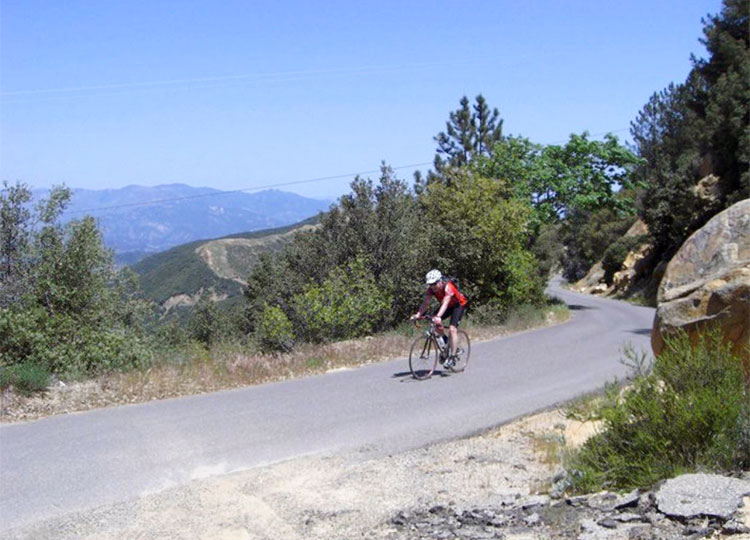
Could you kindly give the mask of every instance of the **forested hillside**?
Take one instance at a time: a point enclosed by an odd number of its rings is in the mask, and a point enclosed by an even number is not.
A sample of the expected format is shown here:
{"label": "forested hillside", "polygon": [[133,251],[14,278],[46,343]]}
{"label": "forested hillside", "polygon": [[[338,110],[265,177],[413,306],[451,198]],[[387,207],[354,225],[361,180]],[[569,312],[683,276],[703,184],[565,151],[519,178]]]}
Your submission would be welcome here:
{"label": "forested hillside", "polygon": [[257,263],[262,253],[272,253],[282,248],[296,232],[310,228],[317,222],[318,218],[314,217],[291,226],[248,233],[232,235],[212,240],[205,240],[188,243],[148,257],[131,267],[138,276],[144,297],[161,305],[179,295],[198,300],[204,294],[218,298],[232,296],[241,297],[249,269]]}

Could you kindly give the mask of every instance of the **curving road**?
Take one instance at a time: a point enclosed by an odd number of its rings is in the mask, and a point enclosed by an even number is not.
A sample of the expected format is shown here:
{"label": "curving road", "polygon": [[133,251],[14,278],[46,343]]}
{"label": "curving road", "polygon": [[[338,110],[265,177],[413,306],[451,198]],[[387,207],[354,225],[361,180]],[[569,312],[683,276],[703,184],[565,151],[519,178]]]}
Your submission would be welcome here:
{"label": "curving road", "polygon": [[573,317],[568,323],[475,344],[467,372],[418,382],[410,378],[405,359],[303,379],[157,402],[54,417],[30,423],[0,426],[0,532],[61,515],[122,501],[201,478],[316,453],[359,452],[364,456],[395,452],[449,438],[465,436],[603,387],[603,383],[628,373],[620,361],[624,344],[631,343],[637,350],[650,351],[649,339],[654,309],[568,292],[553,282],[549,291],[570,305]]}

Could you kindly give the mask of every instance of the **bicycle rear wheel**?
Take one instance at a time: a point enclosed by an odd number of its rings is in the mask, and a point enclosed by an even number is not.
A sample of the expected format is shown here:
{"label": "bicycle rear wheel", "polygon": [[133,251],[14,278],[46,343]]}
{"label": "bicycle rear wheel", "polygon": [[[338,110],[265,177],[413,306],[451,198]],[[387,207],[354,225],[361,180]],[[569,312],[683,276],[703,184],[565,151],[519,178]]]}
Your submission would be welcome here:
{"label": "bicycle rear wheel", "polygon": [[409,362],[409,367],[414,378],[421,380],[431,377],[437,364],[439,351],[433,340],[429,337],[424,337],[420,336],[414,340],[410,349]]}
{"label": "bicycle rear wheel", "polygon": [[455,361],[453,366],[449,368],[452,371],[457,372],[461,372],[465,370],[468,364],[470,355],[471,346],[468,334],[462,330],[457,330],[457,342],[455,345]]}

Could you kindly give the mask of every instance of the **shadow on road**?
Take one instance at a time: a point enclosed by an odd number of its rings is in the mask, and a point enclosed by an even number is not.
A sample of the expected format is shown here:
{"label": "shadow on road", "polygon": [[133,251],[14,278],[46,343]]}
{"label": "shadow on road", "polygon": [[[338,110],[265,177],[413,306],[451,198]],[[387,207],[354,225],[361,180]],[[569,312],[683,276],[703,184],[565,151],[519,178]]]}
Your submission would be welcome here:
{"label": "shadow on road", "polygon": [[639,329],[628,331],[633,334],[644,335],[651,335],[653,329],[649,328],[642,328],[644,329]]}
{"label": "shadow on road", "polygon": [[[398,372],[393,374],[390,378],[396,379],[400,379],[399,383],[400,382],[425,382],[413,378],[410,371],[406,371],[402,372]],[[432,376],[433,377],[449,377],[455,373],[449,370],[444,369],[436,368]]]}
{"label": "shadow on road", "polygon": [[586,306],[575,304],[571,304],[567,305],[568,309],[573,310],[586,310],[595,309],[594,307],[590,306]]}

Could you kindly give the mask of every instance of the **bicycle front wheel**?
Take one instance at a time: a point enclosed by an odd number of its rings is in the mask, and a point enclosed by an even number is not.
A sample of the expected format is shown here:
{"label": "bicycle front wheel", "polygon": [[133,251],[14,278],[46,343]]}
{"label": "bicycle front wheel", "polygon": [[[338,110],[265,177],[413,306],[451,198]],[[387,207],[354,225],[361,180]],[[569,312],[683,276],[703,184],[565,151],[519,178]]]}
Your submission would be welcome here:
{"label": "bicycle front wheel", "polygon": [[433,340],[429,337],[418,337],[413,342],[410,350],[409,361],[409,367],[414,378],[421,380],[431,377],[437,364],[439,351]]}
{"label": "bicycle front wheel", "polygon": [[462,330],[457,330],[457,342],[455,345],[455,361],[453,365],[450,369],[455,372],[461,372],[465,370],[468,364],[470,355],[471,346],[468,334]]}

